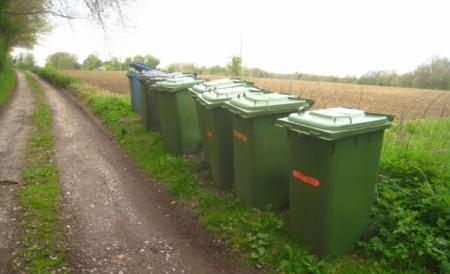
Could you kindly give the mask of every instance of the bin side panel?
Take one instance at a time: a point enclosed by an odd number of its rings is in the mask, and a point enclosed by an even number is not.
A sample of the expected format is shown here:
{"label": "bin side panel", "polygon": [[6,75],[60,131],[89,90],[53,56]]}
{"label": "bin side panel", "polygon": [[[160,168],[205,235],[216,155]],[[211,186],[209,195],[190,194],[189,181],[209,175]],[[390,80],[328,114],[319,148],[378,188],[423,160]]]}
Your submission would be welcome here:
{"label": "bin side panel", "polygon": [[140,81],[139,86],[139,91],[140,101],[139,99],[140,104],[139,111],[143,127],[147,130],[149,130],[148,123],[148,115],[147,117],[148,112],[147,105],[147,101],[145,89],[145,85]]}
{"label": "bin side panel", "polygon": [[[146,109],[147,121],[147,126],[149,130],[158,131],[160,130],[160,120],[158,110],[156,91],[150,86],[146,88],[145,95],[146,105],[147,111]],[[143,100],[142,97],[141,100]]]}
{"label": "bin side panel", "polygon": [[210,153],[210,160],[213,177],[215,182],[221,189],[230,190],[234,187],[234,177],[233,152],[232,117],[230,112],[222,108],[214,108],[205,110],[206,118],[206,129],[208,140],[208,146]]}
{"label": "bin side panel", "polygon": [[181,154],[187,154],[197,152],[200,146],[201,142],[200,132],[198,119],[196,110],[195,101],[187,92],[187,89],[176,92],[177,101],[179,109],[179,121],[180,131],[179,131],[181,143]]}
{"label": "bin side panel", "polygon": [[206,109],[197,101],[195,102],[196,106],[196,111],[199,124],[199,129],[201,142],[201,146],[203,150],[206,163],[209,165],[211,164],[210,161],[210,154],[208,144],[208,136],[206,126],[205,115],[206,117]]}

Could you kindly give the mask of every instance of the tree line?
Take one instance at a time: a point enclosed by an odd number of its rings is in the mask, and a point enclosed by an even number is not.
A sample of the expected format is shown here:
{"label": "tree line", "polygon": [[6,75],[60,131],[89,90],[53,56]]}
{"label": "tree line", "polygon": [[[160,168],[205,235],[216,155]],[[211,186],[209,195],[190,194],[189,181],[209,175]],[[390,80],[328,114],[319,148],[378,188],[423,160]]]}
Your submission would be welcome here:
{"label": "tree line", "polygon": [[[79,64],[77,55],[66,52],[57,52],[50,55],[46,59],[46,66],[50,66],[56,69],[63,70],[94,70],[98,69],[116,71],[127,70],[132,62],[138,62],[146,65],[152,68],[156,68],[160,63],[159,59],[151,55],[137,55],[132,58],[127,56],[123,61],[118,57],[112,57],[108,60],[104,61],[96,54],[91,54]],[[32,53],[21,53],[13,59],[12,63],[17,67],[24,68],[34,67],[36,63],[35,59]]]}

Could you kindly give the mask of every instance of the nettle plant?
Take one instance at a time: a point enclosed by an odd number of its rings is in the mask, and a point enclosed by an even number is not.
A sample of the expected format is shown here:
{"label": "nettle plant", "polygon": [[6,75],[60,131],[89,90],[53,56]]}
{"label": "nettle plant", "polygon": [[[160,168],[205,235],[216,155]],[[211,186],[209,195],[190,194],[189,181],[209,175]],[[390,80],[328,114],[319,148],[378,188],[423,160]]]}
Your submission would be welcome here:
{"label": "nettle plant", "polygon": [[434,272],[448,273],[450,269],[450,201],[449,188],[450,176],[448,172],[450,165],[448,149],[450,147],[449,138],[450,119],[439,119],[435,120],[403,121],[387,133],[380,169],[379,181],[373,208],[373,220],[380,228],[380,234],[367,243],[360,243],[366,254],[380,257],[382,262],[398,269],[425,268]]}

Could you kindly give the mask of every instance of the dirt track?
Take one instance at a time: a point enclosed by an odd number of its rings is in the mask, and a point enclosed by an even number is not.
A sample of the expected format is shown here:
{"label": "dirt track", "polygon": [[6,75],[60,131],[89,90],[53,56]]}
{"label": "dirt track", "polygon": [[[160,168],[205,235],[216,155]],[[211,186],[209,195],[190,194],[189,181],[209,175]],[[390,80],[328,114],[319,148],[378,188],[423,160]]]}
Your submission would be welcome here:
{"label": "dirt track", "polygon": [[[256,273],[256,270],[242,269],[235,260],[229,257],[222,246],[213,242],[186,209],[177,205],[174,198],[159,183],[143,173],[121,148],[105,132],[103,128],[65,93],[38,79],[45,91],[53,116],[53,133],[55,140],[55,150],[64,196],[64,220],[67,230],[67,241],[69,248],[69,260],[74,265],[73,273]],[[0,179],[6,176],[14,178],[19,176],[22,161],[15,163],[15,159],[22,159],[23,151],[20,146],[16,148],[5,141],[13,139],[17,141],[16,135],[26,136],[27,113],[31,110],[24,111],[32,102],[20,99],[24,97],[31,98],[24,76],[19,72],[17,88],[9,102],[0,110],[0,125],[2,129],[0,136],[0,156],[12,154],[11,166],[0,168]],[[8,273],[5,262],[9,260],[8,253],[14,252],[14,246],[10,241],[4,240],[1,246],[0,273]],[[0,214],[0,228],[12,231],[11,224],[18,225],[11,217],[4,218]],[[0,196],[4,212],[13,212],[12,208],[5,205],[4,198]],[[11,123],[15,122],[15,126],[4,126]],[[0,186],[13,190],[15,186],[10,187]]]}

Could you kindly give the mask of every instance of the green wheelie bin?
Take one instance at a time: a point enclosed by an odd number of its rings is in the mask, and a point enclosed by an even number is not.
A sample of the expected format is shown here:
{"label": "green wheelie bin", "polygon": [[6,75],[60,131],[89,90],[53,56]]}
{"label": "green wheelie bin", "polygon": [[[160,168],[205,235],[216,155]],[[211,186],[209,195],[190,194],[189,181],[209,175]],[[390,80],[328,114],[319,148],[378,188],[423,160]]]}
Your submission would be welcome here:
{"label": "green wheelie bin", "polygon": [[197,98],[206,92],[214,91],[220,89],[229,88],[239,86],[243,86],[250,85],[253,83],[236,78],[225,78],[216,80],[208,81],[198,84],[188,89],[188,93],[193,97],[196,102],[196,109],[199,122],[199,126],[201,135],[201,141],[203,152],[204,150],[205,161],[210,165],[209,153],[208,146],[208,137],[206,133],[205,120],[205,108],[201,106]]}
{"label": "green wheelie bin", "polygon": [[167,80],[155,83],[152,88],[156,91],[157,105],[161,129],[160,130],[162,139],[165,146],[171,154],[182,155],[192,153],[197,151],[201,143],[198,119],[196,112],[195,100],[187,93],[187,89],[204,81],[203,79],[195,79],[191,77],[186,77],[182,78],[168,79]]}
{"label": "green wheelie bin", "polygon": [[280,208],[288,207],[288,141],[286,131],[275,124],[278,118],[285,117],[296,111],[302,106],[311,106],[315,102],[310,99],[303,99],[294,95],[278,93],[266,93],[268,94],[242,96],[224,103],[223,107],[227,109],[232,113],[233,154],[235,177],[235,195],[248,204],[259,208],[263,208],[269,205]]}
{"label": "green wheelie bin", "polygon": [[290,144],[289,151],[289,225],[290,233],[294,238],[298,239],[310,248],[312,253],[320,256],[331,255],[341,255],[350,251],[355,243],[372,227],[368,226],[370,221],[369,217],[373,199],[384,131],[391,126],[392,116],[388,115],[370,113],[359,110],[339,107],[327,109],[310,111],[301,110],[279,120],[278,124],[287,129]]}
{"label": "green wheelie bin", "polygon": [[224,190],[231,190],[234,186],[233,146],[232,133],[232,118],[231,113],[222,107],[223,103],[228,101],[236,97],[246,95],[262,94],[267,92],[260,88],[253,86],[239,86],[230,88],[218,89],[203,93],[197,97],[197,108],[202,108],[204,127],[204,131],[200,133],[205,136],[207,140],[205,145],[208,149],[210,164],[215,184],[220,188]]}

